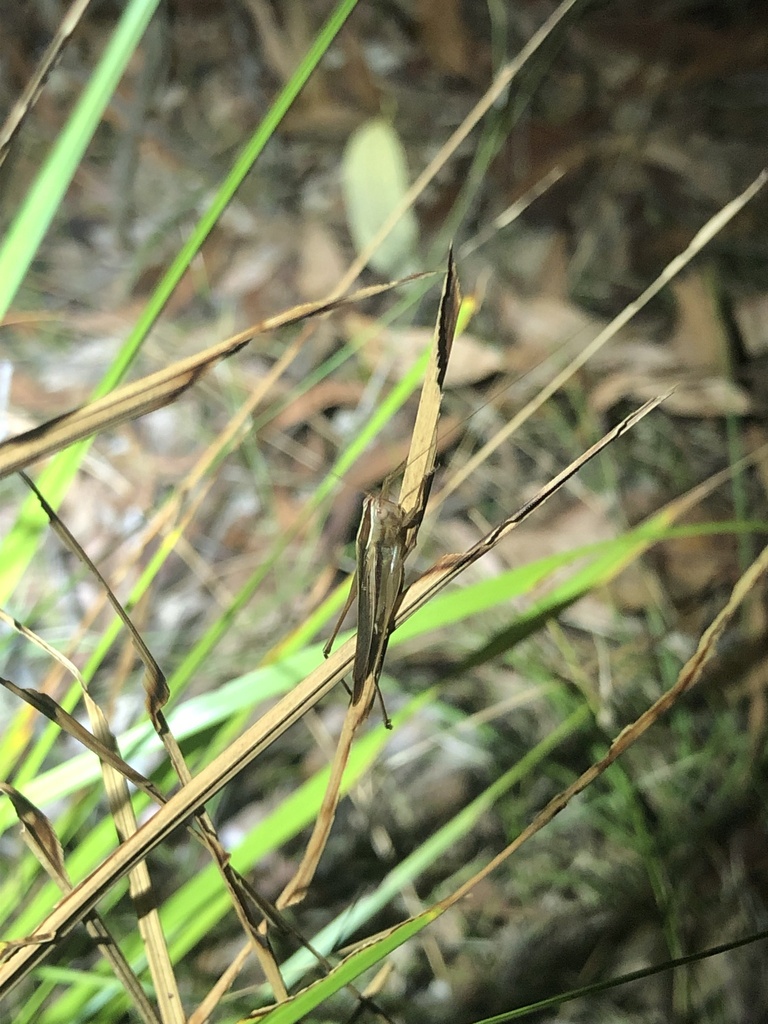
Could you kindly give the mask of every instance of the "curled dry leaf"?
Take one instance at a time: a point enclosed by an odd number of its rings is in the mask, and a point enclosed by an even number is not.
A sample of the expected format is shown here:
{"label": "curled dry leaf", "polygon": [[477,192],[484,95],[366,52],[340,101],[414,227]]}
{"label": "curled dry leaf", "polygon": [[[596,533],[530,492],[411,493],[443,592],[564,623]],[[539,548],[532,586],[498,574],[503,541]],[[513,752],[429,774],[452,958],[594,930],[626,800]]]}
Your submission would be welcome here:
{"label": "curled dry leaf", "polygon": [[81,439],[123,422],[134,419],[168,405],[192,386],[219,361],[230,357],[244,348],[258,335],[277,328],[299,323],[311,317],[326,313],[345,305],[381,294],[406,281],[414,280],[427,275],[415,274],[400,282],[394,282],[360,289],[352,294],[293,307],[190,357],[179,360],[167,367],[116,389],[100,398],[0,443],[0,477],[10,474]]}
{"label": "curled dry leaf", "polygon": [[614,407],[622,399],[645,400],[664,389],[675,388],[665,403],[665,410],[670,414],[686,417],[719,417],[729,415],[747,416],[752,410],[752,402],[746,391],[734,382],[718,377],[708,377],[695,376],[679,367],[675,371],[675,363],[670,359],[669,367],[665,372],[619,371],[607,377],[594,388],[590,396],[590,404],[598,413]]}
{"label": "curled dry leaf", "polygon": [[0,790],[9,798],[24,829],[24,836],[30,848],[41,864],[51,877],[69,886],[61,844],[48,818],[36,807],[11,785],[0,782]]}
{"label": "curled dry leaf", "polygon": [[331,293],[344,272],[344,260],[341,248],[330,229],[317,220],[311,220],[303,227],[300,241],[299,258],[296,280],[299,292],[305,301],[312,301]]}
{"label": "curled dry leaf", "polygon": [[673,282],[671,286],[677,305],[677,323],[672,339],[672,345],[681,364],[688,369],[724,375],[728,372],[731,360],[729,335],[723,320],[712,274],[697,268]]}
{"label": "curled dry leaf", "polygon": [[604,326],[605,321],[592,316],[565,299],[550,296],[524,297],[509,289],[499,299],[503,327],[509,332],[518,344],[534,351],[537,359],[555,350],[566,340],[576,337],[583,332],[595,333]]}
{"label": "curled dry leaf", "polygon": [[753,358],[768,354],[768,293],[741,297],[734,305],[733,312],[739,331],[741,342],[746,353]]}

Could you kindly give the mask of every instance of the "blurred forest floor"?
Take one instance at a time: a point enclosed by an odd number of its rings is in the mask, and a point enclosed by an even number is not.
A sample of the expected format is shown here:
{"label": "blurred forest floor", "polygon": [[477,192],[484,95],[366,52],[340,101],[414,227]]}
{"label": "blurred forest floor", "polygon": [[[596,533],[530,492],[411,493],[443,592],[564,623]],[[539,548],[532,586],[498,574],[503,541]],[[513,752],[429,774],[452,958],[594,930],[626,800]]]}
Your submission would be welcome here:
{"label": "blurred forest floor", "polygon": [[[460,463],[658,274],[703,223],[751,181],[766,163],[768,111],[768,8],[764,2],[640,1],[588,5],[531,63],[482,128],[473,133],[417,202],[415,251],[396,273],[443,265],[447,220],[457,200],[465,200],[462,219],[452,229],[464,292],[477,294],[478,312],[454,352],[444,416],[461,434],[444,459]],[[108,112],[0,337],[0,357],[13,367],[4,433],[17,433],[85,401],[203,206],[330,11],[329,2],[174,0],[156,20]],[[610,537],[768,441],[768,201],[763,194],[734,220],[687,270],[446,503],[426,542],[430,555],[462,549],[503,509],[513,509],[628,409],[675,384],[675,394],[620,447],[612,466],[573,486],[493,554],[488,573]],[[509,3],[475,0],[362,1],[172,297],[133,371],[147,373],[285,308],[332,292],[354,256],[342,185],[346,142],[365,121],[384,116],[399,136],[413,180],[479,98],[499,66],[515,55],[555,5],[543,0]],[[449,1011],[424,964],[411,970],[412,1013],[462,1021],[591,977],[664,958],[646,880],[584,820],[577,882],[570,876],[573,836],[525,855],[514,878],[476,894],[472,946],[446,928],[434,940],[453,988]],[[265,545],[290,524],[364,406],[399,376],[430,333],[434,296],[409,326],[382,327],[357,359],[290,402],[258,441],[269,449],[269,480],[257,454],[229,467],[201,510],[144,623],[164,664],[171,665],[258,562]],[[710,750],[709,761],[645,808],[651,830],[658,815],[681,826],[669,839],[670,883],[685,893],[686,948],[700,948],[765,921],[768,874],[764,760],[768,631],[762,594],[691,711],[690,728]],[[705,534],[663,543],[610,587],[571,606],[559,624],[567,658],[553,633],[537,643],[548,672],[604,700],[609,731],[654,698],[719,608],[761,538]],[[147,509],[179,481],[234,405],[282,351],[280,335],[266,337],[206,379],[194,406],[186,400],[99,438],[61,513],[104,570]],[[402,848],[493,776],[509,749],[524,750],[548,723],[531,711],[498,728],[499,750],[439,743],[429,770],[380,784],[388,831]],[[4,225],[77,96],[112,25],[119,5],[104,2],[80,25],[0,175],[0,214]],[[354,470],[315,546],[287,550],[317,584],[295,598],[297,621],[338,581],[339,549],[355,532],[361,490],[376,486],[400,456],[396,431]],[[5,4],[0,42],[0,111],[17,96],[62,13],[58,3]],[[766,1004],[765,972],[735,960],[709,977],[711,1003],[698,1002],[698,1020],[755,1020],[748,1008]],[[206,686],[233,675],[278,631],[279,579],[268,585],[252,621],[235,623]],[[766,460],[702,500],[688,523],[765,518]],[[296,382],[393,304],[390,298],[325,320],[292,372]],[[752,754],[755,774],[735,796],[710,801],[730,755],[708,732],[724,708]],[[356,848],[329,848],[312,910],[356,898],[353,880],[339,884],[341,857],[373,858],[365,839],[376,811],[372,801]],[[510,677],[486,664],[475,678],[452,679],[445,694],[469,714],[506,699]],[[665,1020],[668,980],[634,990],[624,1020]],[[504,212],[556,168],[563,173],[513,224],[503,226]],[[663,778],[676,738],[660,732],[647,756]],[[618,1020],[616,1004],[596,1001],[566,1019]],[[221,812],[236,829],[255,794],[240,791]],[[50,579],[32,570],[23,586],[29,609],[42,599]],[[228,952],[224,943],[199,952],[198,970],[217,971]],[[258,883],[268,893],[284,882],[286,864],[266,864]],[[493,850],[511,824],[492,819],[482,840]],[[67,635],[77,609],[62,607],[57,627]],[[429,655],[416,651],[410,664],[430,675]],[[475,159],[484,145],[493,156],[478,175]],[[427,808],[417,823],[396,805]],[[520,687],[530,654],[514,665]],[[407,406],[400,423],[404,437],[414,410]],[[0,530],[12,521],[9,507],[0,510]],[[713,891],[733,897],[710,907]],[[571,658],[584,675],[569,679]]]}

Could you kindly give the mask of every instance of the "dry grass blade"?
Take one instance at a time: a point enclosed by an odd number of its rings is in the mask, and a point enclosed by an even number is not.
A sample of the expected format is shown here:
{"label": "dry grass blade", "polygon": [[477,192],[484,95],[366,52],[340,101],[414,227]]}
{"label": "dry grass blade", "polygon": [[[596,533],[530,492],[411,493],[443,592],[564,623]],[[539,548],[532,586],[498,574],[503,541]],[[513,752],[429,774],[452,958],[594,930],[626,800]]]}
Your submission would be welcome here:
{"label": "dry grass blade", "polygon": [[122,387],[94,402],[56,417],[0,444],[0,478],[22,469],[44,456],[49,455],[99,431],[159,409],[175,400],[218,362],[235,354],[261,334],[308,319],[386,292],[400,285],[430,275],[418,274],[404,279],[362,289],[341,298],[326,299],[293,307],[195,355]]}
{"label": "dry grass blade", "polygon": [[[133,550],[145,551],[156,538],[166,534],[164,543],[168,543],[168,535],[182,535],[213,482],[209,479],[203,486],[206,475],[222,454],[233,444],[246,428],[250,417],[301,350],[306,338],[299,335],[284,351],[279,359],[260,381],[215,440],[206,450],[163,505],[152,517],[134,541]],[[107,595],[105,590],[100,590],[83,619],[81,629],[87,629],[102,611]],[[134,563],[133,556],[129,556],[122,561],[113,574],[114,578],[121,580],[129,573]],[[50,675],[41,688],[49,692],[55,687],[57,679]]]}
{"label": "dry grass blade", "polygon": [[35,494],[48,518],[52,528],[70,552],[83,563],[100,584],[111,606],[123,623],[128,631],[145,668],[144,688],[147,695],[147,711],[152,719],[167,702],[170,696],[165,676],[126,612],[97,567],[28,475],[21,471],[20,476]]}
{"label": "dry grass blade", "polygon": [[[423,383],[398,505],[379,499],[368,499],[365,504],[357,545],[358,562],[355,576],[358,602],[358,630],[356,640],[352,698],[334,755],[328,785],[308,844],[297,872],[279,897],[278,906],[288,906],[303,899],[311,883],[330,834],[337,808],[342,779],[356,731],[368,715],[377,693],[380,697],[386,726],[391,729],[378,683],[395,614],[402,596],[404,561],[414,544],[425,510],[435,469],[438,426],[444,382],[462,300],[452,249],[448,255],[448,262],[428,365]],[[325,652],[329,653],[331,644],[351,602],[355,584]]]}
{"label": "dry grass blade", "polygon": [[408,590],[396,618],[398,625],[469,566],[491,550],[534,511],[540,507],[566,482],[610,444],[628,431],[672,393],[668,392],[647,402],[626,418],[556,476],[533,497],[512,515],[499,524],[468,550],[462,553],[444,556],[429,570],[417,579]]}
{"label": "dry grass blade", "polygon": [[[278,998],[285,998],[287,994],[275,959],[262,933],[263,921],[268,921],[309,950],[327,970],[330,966],[272,904],[253,891],[232,866],[206,812],[202,811],[195,816],[195,822],[187,826],[193,837],[204,845],[212,855],[233,900],[234,907],[248,937],[246,951],[254,952]],[[56,724],[66,733],[96,754],[105,763],[160,805],[166,804],[167,799],[152,783],[128,764],[117,752],[117,744],[100,709],[93,701],[75,667],[67,658],[17,621],[0,612],[0,616],[19,633],[39,646],[57,660],[63,669],[79,680],[91,721],[96,723],[98,737],[92,734],[47,694],[19,687],[9,680],[0,678],[0,684]],[[136,639],[138,635],[129,618],[94,565],[57,515],[51,508],[31,481],[27,480],[41,501],[59,536],[63,538],[68,548],[90,567],[102,584],[110,602]],[[156,727],[182,782],[189,782],[191,778],[175,741],[163,719],[154,720]],[[142,640],[137,646],[141,656],[146,655],[151,665],[157,665]],[[250,906],[255,906],[261,917],[260,921],[253,920]]]}
{"label": "dry grass blade", "polygon": [[65,46],[75,30],[92,0],[74,0],[69,9],[64,15],[54,36],[39,61],[22,94],[14,104],[0,129],[0,167],[4,163],[11,145],[22,124],[37,100],[48,76],[58,61]]}
{"label": "dry grass blade", "polygon": [[443,288],[429,361],[422,389],[400,493],[400,506],[409,522],[406,550],[410,551],[415,544],[419,526],[424,515],[435,470],[439,418],[446,372],[455,334],[461,301],[461,293],[453,253],[450,249],[448,256],[448,266]]}
{"label": "dry grass blade", "polygon": [[[203,1000],[189,1016],[186,1024],[207,1024],[226,993],[231,987],[244,965],[249,954],[249,946],[243,946],[232,958],[229,965]],[[288,926],[284,932],[293,936],[310,952],[324,970],[325,974],[330,974],[335,966],[293,928]],[[350,982],[346,987],[362,1006],[368,1006],[384,1020],[391,1021],[371,1000],[368,994],[362,993]]]}
{"label": "dry grass blade", "polygon": [[490,87],[421,173],[374,237],[351,265],[339,284],[337,294],[348,288],[368,263],[371,257],[403,215],[415,202],[423,191],[489,110],[499,101],[526,63],[557,28],[568,14],[582,0],[564,0],[535,33],[517,56],[500,70]]}
{"label": "dry grass blade", "polygon": [[752,200],[768,181],[768,170],[763,170],[742,193],[728,203],[698,230],[684,251],[671,260],[657,277],[636,300],[630,303],[601,331],[590,341],[564,369],[558,373],[486,444],[467,461],[440,493],[435,502],[441,502],[461,485],[494,450],[509,437],[537,410],[559,390],[645,306],[688,265],[695,256]]}
{"label": "dry grass blade", "polygon": [[[149,964],[158,993],[160,1011],[163,1022],[180,1022],[184,1020],[180,998],[157,912],[152,900],[152,883],[144,860],[133,865],[128,874],[130,892],[136,906],[139,930],[145,944]],[[72,674],[81,687],[86,708],[98,745],[116,747],[116,742],[99,707],[92,699],[81,675],[72,663],[37,635],[4,613],[0,613],[21,634],[48,653]],[[137,827],[125,779],[120,768],[114,768],[110,759],[100,763],[108,800],[118,834],[123,842],[136,833]],[[92,912],[93,906],[83,917]]]}
{"label": "dry grass blade", "polygon": [[[27,845],[60,890],[65,893],[71,891],[72,885],[66,870],[61,844],[48,818],[13,786],[0,782],[0,789],[10,800],[23,827],[22,833]],[[85,928],[111,966],[142,1020],[147,1024],[160,1024],[160,1020],[143,990],[141,984],[99,915],[95,911],[84,919]]]}
{"label": "dry grass blade", "polygon": [[61,729],[65,733],[91,751],[102,761],[109,764],[135,786],[159,803],[165,802],[165,798],[155,786],[121,757],[111,745],[103,742],[96,737],[46,693],[19,686],[7,679],[0,677],[0,684],[17,697],[42,714]]}
{"label": "dry grass blade", "polygon": [[78,671],[71,661],[17,619],[0,609],[0,621],[4,621],[9,627],[33,643],[59,663],[65,671],[71,674],[73,678],[78,678]]}
{"label": "dry grass blade", "polygon": [[[0,997],[14,986],[51,952],[57,938],[67,934],[113,885],[191,815],[209,800],[294,724],[342,678],[353,662],[354,641],[348,641],[274,706],[169,800],[138,833],[130,838],[56,906],[30,938],[30,944],[12,955],[0,969]],[[463,555],[448,556],[417,580],[406,593],[396,616],[396,625],[400,624],[469,565],[487,551],[545,500],[585,463],[657,405],[661,398],[648,403],[609,433],[584,456],[574,462],[522,509],[493,530]]]}
{"label": "dry grass blade", "polygon": [[[47,694],[20,687],[11,681],[0,677],[0,685],[41,713],[75,740],[93,752],[101,760],[107,763],[160,806],[166,804],[168,800],[151,781],[137,771],[112,748],[97,738]],[[257,908],[262,918],[306,948],[326,970],[331,970],[331,965],[277,909],[252,889],[230,864],[226,864],[227,877],[226,884],[238,894],[238,899],[246,908],[251,904]],[[211,850],[211,836],[207,835],[198,816],[186,827],[194,839]],[[240,961],[235,970],[227,972],[230,980],[219,989],[223,993],[230,986],[243,966],[246,958],[253,951],[250,936],[251,924],[249,920],[248,932],[249,940],[239,957]],[[221,848],[216,860],[221,856],[226,859],[226,852]],[[270,973],[264,970],[268,980],[272,981]]]}
{"label": "dry grass blade", "polygon": [[441,911],[447,909],[461,899],[478,883],[510,856],[566,807],[573,798],[583,791],[677,703],[681,696],[700,682],[704,668],[715,655],[718,643],[725,630],[745,600],[768,572],[768,545],[737,582],[726,604],[702,635],[696,650],[680,671],[675,683],[632,723],[625,727],[613,741],[604,757],[594,763],[572,784],[553,798],[517,838],[482,869],[440,904]]}
{"label": "dry grass blade", "polygon": [[459,247],[459,255],[461,259],[474,253],[495,235],[516,220],[538,199],[563,178],[570,169],[580,166],[584,161],[585,150],[584,146],[577,146],[564,156],[560,156],[557,164],[536,180],[518,196],[516,200],[490,222],[485,228]]}
{"label": "dry grass blade", "polygon": [[334,753],[328,784],[308,843],[298,869],[279,897],[277,905],[281,908],[290,906],[303,900],[310,886],[327,843],[336,814],[343,775],[357,730],[368,714],[369,702],[373,700],[375,693],[372,683],[369,691],[359,703],[350,703]]}
{"label": "dry grass blade", "polygon": [[[263,933],[261,926],[267,921],[283,923],[279,911],[245,885],[244,881],[230,863],[229,855],[219,839],[212,820],[205,808],[200,808],[195,813],[200,835],[204,844],[210,853],[221,875],[228,892],[237,917],[244,931],[251,949],[262,968],[277,1001],[284,1000],[288,995],[276,960],[268,940]],[[152,720],[181,784],[188,785],[192,782],[192,776],[187,766],[180,748],[161,712],[157,711]],[[260,912],[258,920],[253,914],[252,906]]]}
{"label": "dry grass blade", "polygon": [[[38,498],[54,530],[69,550],[85,565],[100,584],[111,606],[127,629],[145,668],[144,680],[147,712],[181,784],[188,784],[192,778],[178,744],[170,730],[161,710],[170,696],[165,676],[123,607],[96,566],[30,478],[22,472],[22,477]],[[277,963],[259,928],[261,922],[253,919],[250,899],[244,899],[239,877],[231,866],[229,856],[221,843],[208,813],[202,808],[197,814],[198,836],[211,854],[218,868],[232,900],[233,906],[252,948],[278,1000],[286,998],[287,994]],[[128,832],[136,829],[132,813],[126,808],[127,794],[121,758],[119,766],[113,766],[111,758],[103,759],[103,770],[114,769],[112,777],[105,781],[112,796],[110,803],[119,809],[122,828]],[[91,704],[87,689],[83,687],[97,734],[110,739],[109,745],[116,748],[116,743],[100,710]],[[153,926],[151,932],[152,942],[157,946],[161,938]],[[165,977],[171,962],[162,956],[162,971]],[[256,904],[261,913],[266,901],[259,899]],[[97,738],[94,745],[107,746]],[[272,920],[278,914],[273,910]],[[58,708],[60,715],[65,713]]]}
{"label": "dry grass blade", "polygon": [[[158,996],[161,1017],[164,1022],[183,1024],[184,1016],[172,963],[161,924],[151,877],[145,862],[141,861],[128,872],[128,887],[135,906],[138,929],[144,944],[147,959]],[[138,827],[125,777],[119,768],[115,768],[111,762],[102,760],[100,764],[105,791],[118,835],[123,843],[137,832]],[[108,593],[112,603],[130,629],[135,642],[137,634],[120,604],[80,545],[45,500],[33,482],[23,473],[27,482],[36,494],[57,534],[72,552],[87,565]],[[117,743],[100,709],[92,698],[82,677],[72,666],[72,670],[81,687],[86,708],[96,740],[102,745],[112,746],[117,753]],[[147,669],[147,673],[165,685],[165,680],[155,660],[139,637],[137,647]],[[158,688],[151,683],[153,691]]]}
{"label": "dry grass blade", "polygon": [[16,789],[10,785],[0,781],[0,789],[10,800],[22,826],[25,841],[36,858],[56,884],[65,890],[71,888],[65,865],[61,844],[48,818]]}
{"label": "dry grass blade", "polygon": [[[184,1024],[185,1016],[171,957],[168,949],[159,915],[159,904],[146,861],[135,864],[128,874],[129,890],[136,914],[139,933],[143,942],[163,1024]],[[138,833],[138,826],[127,785],[123,777],[108,764],[102,763],[102,773],[108,803],[120,841],[124,843]],[[97,735],[103,715],[94,716],[91,706],[87,702]]]}
{"label": "dry grass blade", "polygon": [[[604,757],[595,762],[573,783],[550,800],[527,827],[502,851],[451,894],[423,913],[409,918],[376,937],[382,939],[404,930],[409,936],[413,934],[413,925],[418,922],[423,927],[454,906],[560,813],[574,797],[580,794],[637,741],[690,690],[701,681],[703,670],[716,654],[718,644],[728,626],[748,596],[768,573],[768,545],[735,585],[727,603],[703,634],[695,652],[681,670],[675,683],[650,707],[633,722],[624,728],[613,741]],[[248,1019],[260,1019],[262,1012],[258,1011]],[[336,969],[342,971],[345,965],[343,960]],[[371,940],[367,940],[358,950],[369,944]]]}

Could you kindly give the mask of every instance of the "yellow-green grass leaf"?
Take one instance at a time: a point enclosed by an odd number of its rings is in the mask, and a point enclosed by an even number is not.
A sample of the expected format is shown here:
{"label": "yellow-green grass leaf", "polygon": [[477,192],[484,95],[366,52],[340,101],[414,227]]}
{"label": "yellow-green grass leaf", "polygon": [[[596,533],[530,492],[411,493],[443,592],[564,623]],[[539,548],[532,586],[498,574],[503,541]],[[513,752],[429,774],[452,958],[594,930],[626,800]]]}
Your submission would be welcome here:
{"label": "yellow-green grass leaf", "polygon": [[[401,200],[408,188],[408,174],[404,149],[392,125],[383,118],[377,118],[365,123],[353,133],[345,149],[342,172],[344,197],[348,222],[353,242],[358,253],[363,251]],[[418,224],[414,213],[410,208],[378,248],[369,261],[373,269],[384,275],[405,272],[411,267],[418,240]]]}

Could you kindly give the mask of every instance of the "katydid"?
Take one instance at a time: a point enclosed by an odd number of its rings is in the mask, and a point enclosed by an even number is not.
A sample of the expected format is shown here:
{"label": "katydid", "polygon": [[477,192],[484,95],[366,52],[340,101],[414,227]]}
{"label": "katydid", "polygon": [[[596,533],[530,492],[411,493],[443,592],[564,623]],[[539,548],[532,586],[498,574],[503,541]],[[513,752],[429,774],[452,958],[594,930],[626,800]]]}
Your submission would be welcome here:
{"label": "katydid", "polygon": [[407,533],[411,523],[399,504],[381,496],[366,496],[356,541],[357,565],[353,585],[340,617],[324,650],[326,658],[355,596],[358,603],[358,627],[353,670],[352,704],[357,704],[361,698],[366,680],[372,676],[381,703],[386,727],[392,729],[378,683],[394,618],[402,596]]}

